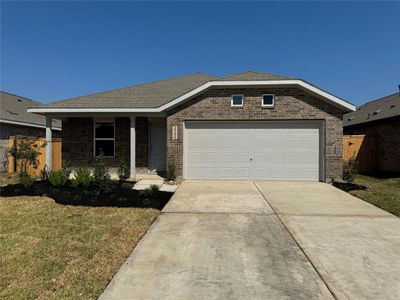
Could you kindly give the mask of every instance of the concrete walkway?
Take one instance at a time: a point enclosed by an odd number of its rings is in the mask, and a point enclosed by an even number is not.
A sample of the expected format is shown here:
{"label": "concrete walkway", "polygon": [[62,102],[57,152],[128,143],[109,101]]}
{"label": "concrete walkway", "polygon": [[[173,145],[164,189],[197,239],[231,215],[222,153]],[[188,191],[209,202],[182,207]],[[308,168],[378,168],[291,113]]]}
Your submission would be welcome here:
{"label": "concrete walkway", "polygon": [[399,219],[326,184],[318,183],[195,181],[185,181],[180,187],[99,299],[333,299],[332,293],[338,298],[398,299],[400,290],[398,280],[400,276]]}

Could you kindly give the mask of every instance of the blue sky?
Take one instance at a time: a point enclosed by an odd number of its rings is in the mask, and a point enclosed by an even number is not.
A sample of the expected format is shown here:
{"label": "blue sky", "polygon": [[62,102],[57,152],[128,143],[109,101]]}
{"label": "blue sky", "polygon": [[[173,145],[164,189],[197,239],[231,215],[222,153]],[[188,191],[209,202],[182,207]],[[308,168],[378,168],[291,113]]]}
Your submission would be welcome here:
{"label": "blue sky", "polygon": [[302,78],[357,105],[398,91],[397,86],[400,82],[400,2],[246,2],[174,2],[170,3],[106,2],[72,2],[1,2],[1,89],[16,94],[44,102],[49,102],[70,97],[196,72],[223,75],[249,70],[261,71]]}

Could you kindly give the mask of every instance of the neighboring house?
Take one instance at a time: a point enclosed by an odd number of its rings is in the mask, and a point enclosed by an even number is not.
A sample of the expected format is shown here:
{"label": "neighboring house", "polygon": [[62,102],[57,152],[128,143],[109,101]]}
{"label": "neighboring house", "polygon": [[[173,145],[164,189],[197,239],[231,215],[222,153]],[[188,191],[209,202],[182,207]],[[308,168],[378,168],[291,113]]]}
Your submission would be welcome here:
{"label": "neighboring house", "polygon": [[[0,91],[0,171],[6,171],[7,163],[7,158],[6,153],[9,143],[10,136],[20,135],[34,137],[44,137],[45,135],[46,122],[45,117],[35,114],[27,112],[27,109],[32,106],[43,105],[42,103],[28,99],[23,97]],[[61,122],[56,120],[53,123],[53,128],[59,132],[61,129]]]}
{"label": "neighboring house", "polygon": [[344,134],[349,135],[364,135],[374,137],[376,152],[375,163],[376,167],[376,171],[387,172],[400,172],[400,92],[374,101],[367,103],[357,108],[356,111],[344,115]]}
{"label": "neighboring house", "polygon": [[329,181],[341,179],[342,173],[342,115],[355,109],[353,105],[302,80],[279,76],[266,73],[246,72],[220,78],[198,73],[65,100],[40,106],[28,111],[63,120],[63,159],[68,159],[75,167],[84,166],[91,167],[96,156],[103,151],[110,167],[116,168],[121,159],[130,164],[131,178],[138,173],[151,171],[162,172],[166,170],[167,161],[175,165],[177,175],[184,179],[237,179]]}

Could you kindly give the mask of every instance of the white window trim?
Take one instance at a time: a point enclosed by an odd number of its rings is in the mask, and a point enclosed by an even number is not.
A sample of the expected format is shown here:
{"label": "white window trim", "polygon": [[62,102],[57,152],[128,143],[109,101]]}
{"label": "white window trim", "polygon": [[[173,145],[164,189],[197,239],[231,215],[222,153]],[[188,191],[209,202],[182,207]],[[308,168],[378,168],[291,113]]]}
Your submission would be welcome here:
{"label": "white window trim", "polygon": [[[245,101],[244,96],[243,94],[232,94],[231,97],[231,107],[243,107],[244,105],[244,99]],[[237,105],[233,104],[233,97],[235,96],[241,96],[242,98],[242,103],[241,105]]]}
{"label": "white window trim", "polygon": [[[94,119],[93,126],[93,131],[94,129],[93,136],[94,136],[93,143],[93,154],[95,158],[99,157],[100,156],[96,156],[96,141],[99,140],[99,141],[104,140],[112,140],[114,145],[114,147],[113,151],[114,155],[112,156],[102,156],[105,158],[115,158],[115,148],[116,144],[115,139],[115,132],[116,134],[115,127],[116,127],[115,123],[115,119]],[[114,133],[114,137],[112,138],[96,138],[96,123],[113,123]]]}
{"label": "white window trim", "polygon": [[[275,94],[262,94],[261,101],[262,107],[271,108],[273,108],[275,104]],[[273,97],[272,101],[273,99],[273,103],[271,104],[264,104],[264,96],[271,96]]]}

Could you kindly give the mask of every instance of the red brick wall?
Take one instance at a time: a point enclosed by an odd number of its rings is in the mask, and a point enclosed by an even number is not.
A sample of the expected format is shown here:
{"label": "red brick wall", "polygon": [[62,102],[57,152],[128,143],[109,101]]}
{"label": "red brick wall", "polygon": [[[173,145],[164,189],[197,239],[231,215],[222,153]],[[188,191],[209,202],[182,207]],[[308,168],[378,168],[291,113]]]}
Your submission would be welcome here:
{"label": "red brick wall", "polygon": [[[67,121],[63,121],[63,129],[62,136],[63,140],[62,147],[62,158],[70,161],[73,167],[92,167],[94,162],[94,122],[93,118],[68,118]],[[105,158],[109,167],[118,167],[121,159],[129,164],[130,160],[130,117],[119,117],[115,119],[115,157],[111,158]],[[136,165],[138,169],[147,168],[148,160],[148,125],[147,118],[139,116],[136,120]]]}
{"label": "red brick wall", "polygon": [[[334,106],[323,101],[297,88],[240,88],[220,89],[214,88],[172,109],[168,112],[167,123],[167,139],[168,151],[167,155],[169,161],[175,161],[178,176],[182,176],[183,159],[182,140],[183,121],[190,120],[294,120],[298,119],[305,120],[325,120],[325,143],[324,147],[325,157],[325,176],[327,181],[341,179],[342,173],[342,118],[343,112]],[[275,106],[273,109],[261,107],[261,94],[275,93]],[[231,94],[244,94],[245,98],[244,107],[240,108],[231,108]],[[178,126],[178,140],[172,140],[172,126]]]}
{"label": "red brick wall", "polygon": [[393,118],[375,122],[366,123],[359,125],[350,126],[344,128],[344,133],[347,135],[361,135],[374,136],[376,142],[375,146],[377,151],[377,155],[376,159],[377,165],[377,171],[390,172],[400,172],[400,118]]}

